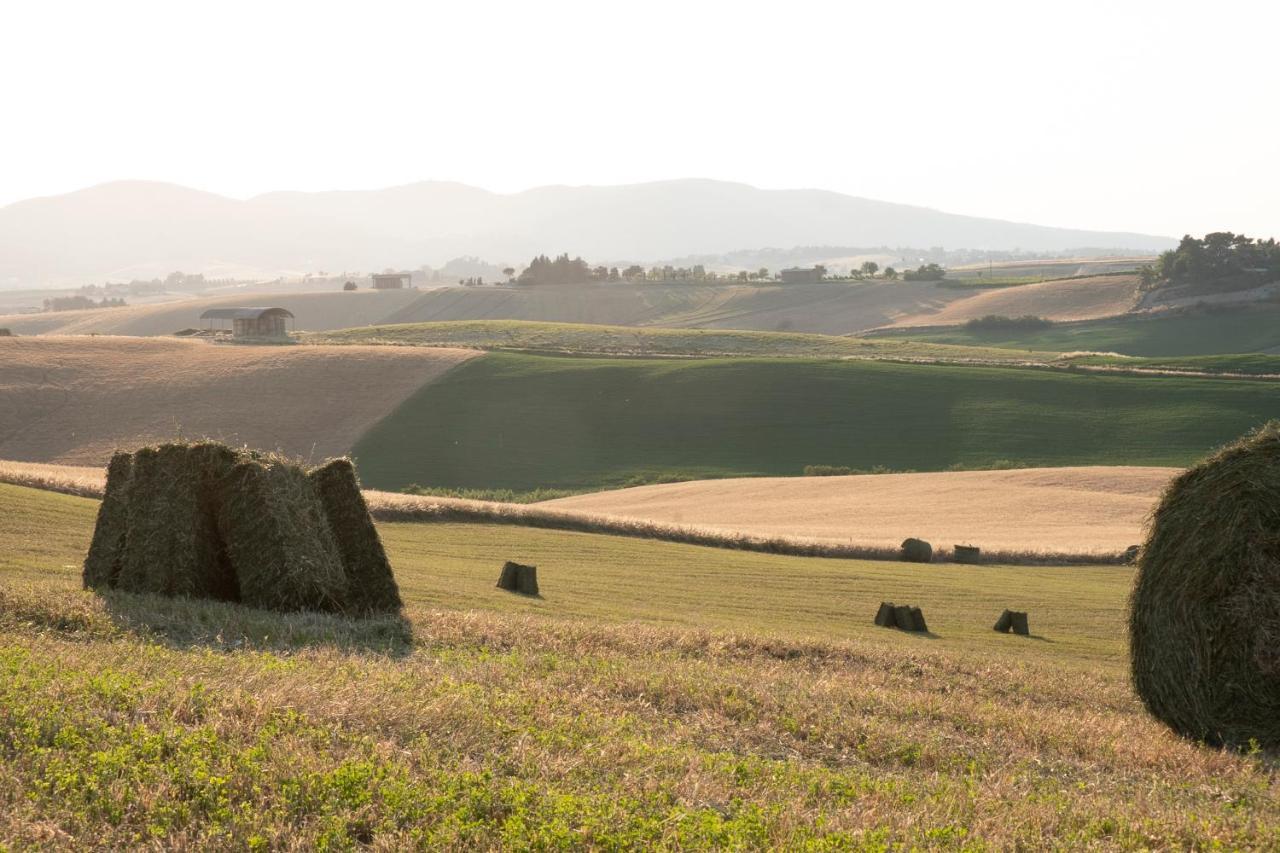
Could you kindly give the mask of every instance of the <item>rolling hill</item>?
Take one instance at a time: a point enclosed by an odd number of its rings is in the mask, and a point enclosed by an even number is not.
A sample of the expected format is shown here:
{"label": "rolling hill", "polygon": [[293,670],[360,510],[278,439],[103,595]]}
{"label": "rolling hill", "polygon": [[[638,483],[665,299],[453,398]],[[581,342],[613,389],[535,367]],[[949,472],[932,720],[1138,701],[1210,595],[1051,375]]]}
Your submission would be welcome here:
{"label": "rolling hill", "polygon": [[874,336],[893,339],[966,346],[991,347],[1038,351],[1118,353],[1131,356],[1160,357],[1236,355],[1280,353],[1280,308],[1271,303],[1252,306],[1204,310],[1180,310],[1057,324],[1048,328],[1033,331],[973,330],[961,326],[946,328],[894,328],[878,330]]}
{"label": "rolling hill", "polygon": [[669,477],[797,476],[807,464],[939,471],[958,464],[977,468],[1006,460],[1034,466],[1117,465],[1184,466],[1216,446],[1280,414],[1280,382],[1099,375],[1056,370],[802,359],[619,360],[492,353],[468,362],[410,397],[363,436],[354,446],[367,485],[393,490],[416,483],[427,486],[528,489],[548,487],[591,489]]}
{"label": "rolling hill", "polygon": [[474,355],[474,351],[383,347],[232,346],[187,340],[96,337],[0,338],[0,458],[79,464],[103,464],[115,447],[183,437],[212,437],[316,460],[346,453],[361,434],[422,386]]}
{"label": "rolling hill", "polygon": [[380,190],[312,193],[278,192],[240,201],[174,185],[132,181],[100,185],[64,195],[25,200],[0,208],[0,287],[78,285],[109,279],[150,278],[175,270],[270,277],[287,272],[418,266],[468,254],[514,264],[541,252],[570,251],[598,262],[647,261],[755,247],[811,245],[940,246],[1059,251],[1082,246],[1150,251],[1172,247],[1172,240],[1148,235],[1071,230],[969,217],[816,190],[763,190],[741,184],[702,180],[684,180],[609,187],[543,187],[507,196],[450,183],[427,182]]}

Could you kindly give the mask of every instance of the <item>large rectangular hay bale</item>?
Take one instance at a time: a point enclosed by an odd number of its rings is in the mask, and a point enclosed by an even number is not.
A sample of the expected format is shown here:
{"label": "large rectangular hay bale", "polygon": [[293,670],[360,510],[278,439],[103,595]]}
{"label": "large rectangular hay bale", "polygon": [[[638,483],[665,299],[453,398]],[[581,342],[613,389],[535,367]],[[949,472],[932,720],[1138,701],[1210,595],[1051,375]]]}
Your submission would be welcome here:
{"label": "large rectangular hay bale", "polygon": [[228,473],[218,522],[239,586],[241,601],[252,606],[281,611],[311,610],[342,612],[347,600],[347,580],[338,546],[330,529],[323,504],[310,478],[300,467],[277,460],[241,460]]}
{"label": "large rectangular hay bale", "polygon": [[83,567],[83,584],[86,589],[106,589],[115,586],[123,561],[128,525],[128,494],[133,468],[133,454],[125,452],[115,453],[107,466],[107,480],[102,502],[99,509],[92,539]]}
{"label": "large rectangular hay bale", "polygon": [[134,454],[127,503],[127,529],[124,552],[115,586],[124,591],[232,600],[237,597],[236,583],[217,530],[217,506],[209,482],[218,476],[218,457],[204,445],[169,444],[142,448]]}
{"label": "large rectangular hay bale", "polygon": [[312,470],[308,475],[322,504],[329,527],[334,537],[346,576],[347,588],[346,611],[357,614],[394,613],[402,609],[402,601],[393,572],[361,491],[354,467],[349,459],[341,458],[332,460]]}

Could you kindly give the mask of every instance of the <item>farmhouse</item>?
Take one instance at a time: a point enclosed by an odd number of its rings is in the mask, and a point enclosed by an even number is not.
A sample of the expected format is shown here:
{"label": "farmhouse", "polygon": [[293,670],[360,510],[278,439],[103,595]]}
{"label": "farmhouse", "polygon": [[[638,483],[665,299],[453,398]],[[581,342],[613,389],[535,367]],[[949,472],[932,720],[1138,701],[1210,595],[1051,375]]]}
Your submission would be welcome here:
{"label": "farmhouse", "polygon": [[293,319],[294,315],[286,309],[277,307],[234,307],[208,309],[201,315],[200,319],[208,322],[209,329],[216,323],[220,329],[223,322],[230,322],[234,338],[287,338],[286,319]]}
{"label": "farmhouse", "polygon": [[372,287],[377,290],[394,289],[404,289],[409,285],[411,278],[410,273],[383,273],[372,275]]}
{"label": "farmhouse", "polygon": [[824,270],[818,267],[810,267],[806,268],[790,268],[784,269],[779,272],[779,278],[784,283],[796,284],[805,283],[813,283],[821,281]]}

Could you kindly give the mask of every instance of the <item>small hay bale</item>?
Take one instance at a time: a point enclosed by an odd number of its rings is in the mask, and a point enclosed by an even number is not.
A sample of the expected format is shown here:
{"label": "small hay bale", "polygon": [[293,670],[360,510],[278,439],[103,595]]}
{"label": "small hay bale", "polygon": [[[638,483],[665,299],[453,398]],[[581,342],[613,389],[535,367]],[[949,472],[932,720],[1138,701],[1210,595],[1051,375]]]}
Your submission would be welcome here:
{"label": "small hay bale", "polygon": [[248,605],[280,611],[313,610],[341,613],[347,598],[347,582],[337,544],[328,523],[322,503],[305,470],[277,459],[257,460],[244,458],[232,467],[225,480],[218,526],[238,582],[241,600]]}
{"label": "small hay bale", "polygon": [[308,473],[321,501],[328,524],[336,542],[347,580],[346,612],[358,614],[393,613],[401,610],[402,602],[391,567],[361,491],[354,466],[348,458],[333,459]]}
{"label": "small hay bale", "polygon": [[897,627],[895,616],[895,607],[892,602],[882,602],[875,617],[874,624],[881,627]]}
{"label": "small hay bale", "polygon": [[1024,612],[1015,611],[1010,613],[1012,632],[1017,635],[1026,636],[1030,635],[1028,618],[1028,614]]}
{"label": "small hay bale", "polygon": [[902,542],[900,550],[900,560],[909,562],[926,563],[932,561],[933,549],[929,542],[916,538],[908,538]]}
{"label": "small hay bale", "polygon": [[6,327],[0,327],[0,337],[9,337],[13,336],[11,329]]}
{"label": "small hay bale", "polygon": [[124,552],[114,586],[125,591],[156,594],[234,600],[238,593],[217,528],[217,507],[208,484],[220,475],[216,445],[169,444],[139,449],[133,456],[133,469],[127,494],[127,529]]}
{"label": "small hay bale", "polygon": [[897,627],[902,630],[910,632],[927,632],[927,626],[920,608],[906,605],[894,606],[894,619]]}
{"label": "small hay bale", "polygon": [[114,454],[107,467],[107,480],[102,502],[99,509],[90,547],[83,566],[83,584],[86,589],[106,589],[115,586],[122,565],[128,527],[128,495],[133,467],[133,454],[124,452]]}
{"label": "small hay bale", "polygon": [[981,552],[980,548],[976,546],[955,544],[953,547],[953,558],[954,562],[962,564],[977,564],[981,562]]}
{"label": "small hay bale", "polygon": [[508,561],[503,564],[497,585],[498,589],[534,596],[539,595],[539,588],[536,573],[536,566],[520,564]]}
{"label": "small hay bale", "polygon": [[993,631],[1007,633],[1012,629],[1012,612],[1006,608],[1002,613],[993,627]]}
{"label": "small hay bale", "polygon": [[1153,516],[1148,538],[1142,549],[1130,609],[1130,655],[1134,687],[1148,710],[1180,735],[1213,744],[1241,747],[1255,741],[1265,749],[1280,746],[1280,561],[1280,422],[1272,422],[1215,454],[1170,482]]}

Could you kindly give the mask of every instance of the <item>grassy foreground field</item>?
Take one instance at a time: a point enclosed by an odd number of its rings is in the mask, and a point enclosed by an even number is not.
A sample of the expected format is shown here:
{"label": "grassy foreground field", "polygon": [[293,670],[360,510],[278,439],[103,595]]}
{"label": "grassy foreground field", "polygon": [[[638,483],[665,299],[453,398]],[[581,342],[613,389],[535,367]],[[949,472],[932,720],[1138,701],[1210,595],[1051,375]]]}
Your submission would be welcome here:
{"label": "grassy foreground field", "polygon": [[1019,350],[1069,352],[1082,351],[1113,352],[1136,356],[1192,356],[1267,352],[1280,348],[1280,310],[1273,307],[1253,307],[1248,310],[1184,313],[1143,317],[1137,316],[1058,325],[1041,331],[1023,332],[981,332],[958,327],[942,329],[898,330],[877,334],[874,339],[909,339],[917,342],[968,346],[1009,348]]}
{"label": "grassy foreground field", "polygon": [[[1123,607],[1131,576],[1126,569],[951,567],[785,558],[560,532],[459,525],[384,525],[382,530],[408,602],[405,621],[274,615],[226,605],[116,595],[103,599],[78,590],[78,570],[96,506],[90,500],[0,485],[0,843],[18,846],[345,848],[783,847],[788,849],[1274,847],[1280,840],[1276,776],[1265,757],[1226,754],[1179,741],[1139,710],[1123,670]],[[868,626],[882,596],[923,604],[935,636],[913,637]],[[509,556],[539,563],[544,598],[516,598],[491,588],[499,562]],[[1004,605],[1029,608],[1035,637],[995,635],[986,625]]]}
{"label": "grassy foreground field", "polygon": [[353,449],[367,486],[394,490],[409,485],[519,489],[604,487],[639,479],[679,476],[688,479],[757,475],[796,476],[807,464],[940,470],[956,464],[978,467],[1008,460],[1033,466],[1100,465],[1186,466],[1209,450],[1280,413],[1280,383],[1260,381],[1095,375],[1050,370],[796,359],[618,360],[492,353],[464,364],[415,394],[365,434]]}

